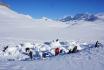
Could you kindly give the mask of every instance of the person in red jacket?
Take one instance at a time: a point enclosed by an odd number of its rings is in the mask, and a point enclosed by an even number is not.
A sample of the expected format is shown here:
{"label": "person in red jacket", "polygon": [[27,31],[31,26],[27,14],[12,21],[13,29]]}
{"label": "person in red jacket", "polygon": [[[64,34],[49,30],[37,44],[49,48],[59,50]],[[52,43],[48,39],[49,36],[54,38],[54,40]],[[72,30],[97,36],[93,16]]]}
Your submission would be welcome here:
{"label": "person in red jacket", "polygon": [[60,48],[55,48],[55,56],[59,54],[60,52]]}

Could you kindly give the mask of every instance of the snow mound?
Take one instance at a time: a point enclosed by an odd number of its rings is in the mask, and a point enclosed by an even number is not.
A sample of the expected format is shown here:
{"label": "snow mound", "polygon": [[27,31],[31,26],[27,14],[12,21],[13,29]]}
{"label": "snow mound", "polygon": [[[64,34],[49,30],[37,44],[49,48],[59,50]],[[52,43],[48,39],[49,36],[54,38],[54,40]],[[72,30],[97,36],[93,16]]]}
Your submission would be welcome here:
{"label": "snow mound", "polygon": [[[79,44],[82,49],[83,50],[78,51],[80,52],[75,53],[65,54],[63,55],[61,54],[57,56],[53,56],[45,59],[44,61],[44,59],[40,60],[37,60],[38,58],[32,61],[29,60],[29,56],[25,54],[23,54],[18,50],[17,49],[18,47],[13,46],[15,47],[10,46],[12,47],[9,46],[9,49],[8,49],[10,53],[11,53],[10,51],[13,50],[11,51],[15,51],[15,55],[11,54],[8,54],[6,56],[4,55],[1,56],[1,52],[0,55],[0,61],[1,61],[0,65],[0,69],[6,69],[15,70],[13,69],[23,70],[23,69],[27,70],[31,68],[31,70],[35,70],[33,69],[40,70],[50,70],[48,69],[53,70],[53,69],[56,70],[60,70],[58,69],[63,70],[63,69],[66,70],[70,70],[68,69],[74,70],[78,69],[80,70],[84,69],[82,70],[89,70],[87,69],[92,70],[92,69],[97,70],[103,70],[104,68],[104,54],[103,56],[104,52],[104,43],[103,41],[101,45],[100,43],[100,46],[95,48],[95,43],[93,42],[77,42]],[[75,43],[77,43],[74,41],[67,42],[63,41],[65,42],[60,42],[61,46],[63,46],[65,48],[66,45],[66,48]],[[41,43],[38,43],[34,44],[35,47],[41,44],[41,46],[45,45],[47,44]],[[17,54],[16,50],[19,51],[19,56],[17,60],[17,57],[18,53],[17,55],[16,52]],[[34,52],[36,52],[36,49],[34,49]],[[47,47],[52,47],[48,45]],[[40,50],[37,52],[41,52]],[[50,41],[49,43],[51,44]],[[18,61],[19,60],[21,61]]]}
{"label": "snow mound", "polygon": [[77,50],[80,51],[92,48],[96,47],[95,46],[94,44],[82,43],[76,41],[64,42],[59,42],[57,39],[56,41],[48,42],[46,42],[50,44],[46,44],[45,42],[41,43],[33,43],[25,42],[27,43],[17,44],[17,45],[12,43],[12,44],[7,45],[6,47],[8,48],[5,48],[5,46],[1,47],[0,54],[1,59],[2,61],[4,57],[5,60],[27,60],[29,59],[30,61],[29,50],[31,50],[33,54],[32,53],[33,59],[33,60],[47,58],[49,58],[56,55],[57,51],[56,53],[56,48],[59,48],[60,53],[59,54],[61,55],[70,53],[68,54],[72,53],[68,51],[71,51],[69,50],[73,51],[74,47],[77,46]]}

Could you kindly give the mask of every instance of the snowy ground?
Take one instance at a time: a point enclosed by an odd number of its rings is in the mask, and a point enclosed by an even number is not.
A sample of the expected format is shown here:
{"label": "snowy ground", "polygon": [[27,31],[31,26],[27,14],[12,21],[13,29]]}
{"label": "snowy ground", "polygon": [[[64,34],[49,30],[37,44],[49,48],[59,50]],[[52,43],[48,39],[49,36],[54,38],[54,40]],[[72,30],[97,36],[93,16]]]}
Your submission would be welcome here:
{"label": "snowy ground", "polygon": [[49,58],[45,60],[41,60],[25,61],[1,61],[0,64],[0,70],[27,70],[31,69],[32,70],[67,70],[71,69],[72,70],[78,70],[76,69],[81,70],[103,70],[104,68],[104,47],[100,47],[98,48],[94,48],[86,49],[80,52],[71,54],[60,55],[50,58]]}
{"label": "snowy ground", "polygon": [[[30,70],[28,69],[35,70],[70,70],[68,69],[74,70],[78,70],[76,69],[81,70],[103,70],[104,68],[104,46],[99,46],[101,47],[95,48],[94,46],[94,42],[85,43],[84,41],[84,43],[80,43],[80,46],[84,48],[84,49],[80,51],[81,52],[67,54],[55,56],[47,58],[44,61],[43,59],[35,60],[29,61],[31,60],[26,60],[22,61],[18,60],[9,61],[6,59],[1,59],[3,56],[0,58],[0,70]],[[104,42],[100,42],[103,44],[104,45]],[[2,44],[4,44],[3,42]]]}

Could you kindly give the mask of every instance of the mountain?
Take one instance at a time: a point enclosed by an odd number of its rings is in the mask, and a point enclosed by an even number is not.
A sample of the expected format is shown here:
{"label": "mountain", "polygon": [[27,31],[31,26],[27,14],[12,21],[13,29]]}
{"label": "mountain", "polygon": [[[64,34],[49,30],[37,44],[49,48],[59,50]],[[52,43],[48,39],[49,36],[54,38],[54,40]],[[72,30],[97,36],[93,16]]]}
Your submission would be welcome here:
{"label": "mountain", "polygon": [[97,20],[97,16],[96,16],[92,14],[76,14],[73,18],[73,20],[82,20],[89,21],[93,21]]}
{"label": "mountain", "polygon": [[65,22],[69,21],[78,20],[91,21],[95,21],[99,18],[97,16],[93,14],[81,13],[80,14],[76,14],[76,15],[72,17],[70,16],[68,16],[62,19],[60,19],[60,21]]}
{"label": "mountain", "polygon": [[[30,16],[26,14],[27,15],[20,13],[19,13],[4,5],[0,5],[0,40],[35,40],[48,41],[59,38],[59,39],[64,40],[104,40],[104,26],[103,15],[101,18],[101,14],[98,14],[96,15],[99,19],[96,21],[91,22],[87,21],[80,21],[78,20],[75,22],[72,21],[72,17],[66,17],[68,22],[68,18],[70,18],[70,22],[71,21],[70,23],[69,21],[67,25],[66,22],[62,22],[57,20],[53,20],[46,17],[43,17],[39,19],[34,19]],[[83,15],[76,15],[81,17],[80,19],[84,18],[85,20],[85,15],[83,14],[84,17],[81,16]],[[74,18],[75,20],[75,17]]]}
{"label": "mountain", "polygon": [[73,20],[74,19],[70,16],[67,16],[62,19],[60,19],[60,21],[65,22]]}
{"label": "mountain", "polygon": [[[31,16],[22,14],[17,12],[16,12],[8,7],[4,5],[0,5],[0,39],[33,39],[33,38],[37,40],[46,40],[52,38],[50,39],[55,38],[59,37],[58,36],[59,31],[60,33],[60,29],[65,27],[68,26],[59,21],[55,21],[47,18],[45,17],[40,18],[42,19],[33,19]],[[42,36],[40,35],[45,34]]]}

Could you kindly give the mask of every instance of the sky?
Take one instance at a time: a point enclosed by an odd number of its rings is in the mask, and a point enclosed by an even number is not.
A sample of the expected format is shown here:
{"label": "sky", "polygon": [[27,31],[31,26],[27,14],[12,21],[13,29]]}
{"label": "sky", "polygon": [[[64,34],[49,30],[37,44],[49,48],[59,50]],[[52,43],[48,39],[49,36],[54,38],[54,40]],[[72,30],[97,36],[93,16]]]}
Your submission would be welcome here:
{"label": "sky", "polygon": [[1,1],[9,5],[11,9],[20,13],[27,14],[33,17],[34,18],[40,18],[44,16],[52,19],[56,19],[61,18],[65,16],[71,15],[72,16],[78,13],[99,13],[104,12],[104,0],[0,0]]}

